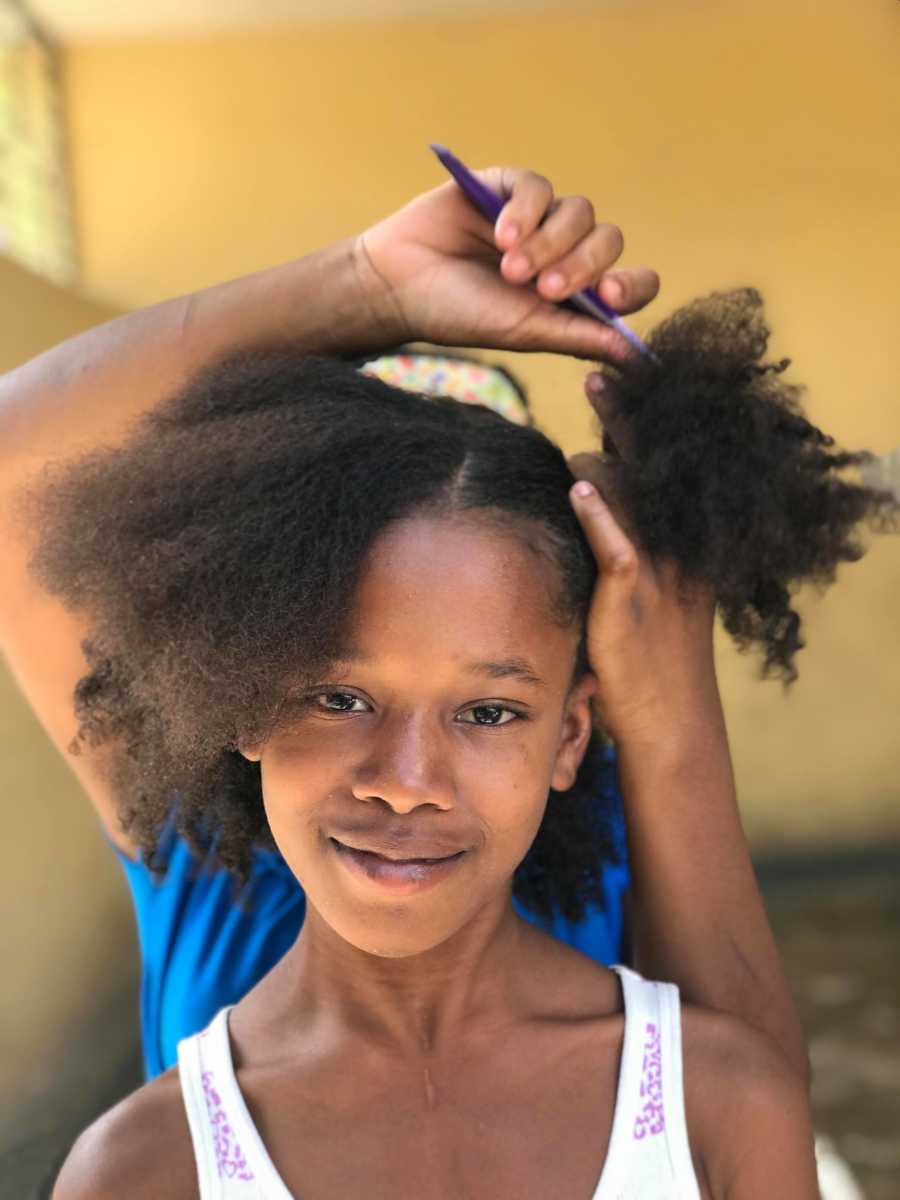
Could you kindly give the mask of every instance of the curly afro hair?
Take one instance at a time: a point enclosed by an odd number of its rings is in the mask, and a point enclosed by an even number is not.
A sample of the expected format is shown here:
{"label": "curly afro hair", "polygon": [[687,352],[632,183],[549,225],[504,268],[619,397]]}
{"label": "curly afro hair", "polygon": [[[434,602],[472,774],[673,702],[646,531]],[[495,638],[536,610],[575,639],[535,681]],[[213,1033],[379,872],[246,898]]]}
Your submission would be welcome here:
{"label": "curly afro hair", "polygon": [[[164,870],[154,855],[169,817],[194,850],[246,879],[254,846],[274,848],[263,809],[259,767],[239,754],[238,743],[260,742],[277,727],[283,699],[299,682],[315,682],[339,654],[349,604],[371,543],[390,522],[423,510],[448,513],[479,508],[528,540],[557,567],[557,619],[585,623],[597,567],[567,497],[574,478],[560,449],[538,430],[514,425],[483,407],[409,394],[362,374],[347,362],[301,355],[289,349],[246,349],[200,371],[183,389],[140,420],[126,443],[52,466],[24,498],[25,514],[41,531],[32,568],[42,585],[90,617],[91,636],[84,646],[91,671],[78,683],[73,703],[81,726],[70,750],[107,743],[114,747],[112,778],[123,824],[153,869]],[[725,626],[743,650],[758,642],[764,652],[763,675],[777,669],[788,683],[796,674],[800,619],[790,604],[790,587],[833,580],[837,563],[863,556],[851,534],[864,517],[891,528],[899,509],[893,494],[843,481],[836,470],[866,461],[867,452],[845,453],[801,414],[798,388],[780,378],[788,362],[762,364],[768,337],[758,293],[745,288],[700,299],[672,315],[648,338],[657,360],[639,360],[617,370],[615,387],[634,433],[634,465],[624,473],[624,494],[639,542],[654,559],[670,559],[712,586]],[[513,881],[514,896],[537,917],[581,920],[588,902],[603,906],[602,864],[616,856],[609,817],[617,786],[610,744],[597,728],[571,790],[549,795],[543,822]],[[587,667],[583,639],[574,676]]]}

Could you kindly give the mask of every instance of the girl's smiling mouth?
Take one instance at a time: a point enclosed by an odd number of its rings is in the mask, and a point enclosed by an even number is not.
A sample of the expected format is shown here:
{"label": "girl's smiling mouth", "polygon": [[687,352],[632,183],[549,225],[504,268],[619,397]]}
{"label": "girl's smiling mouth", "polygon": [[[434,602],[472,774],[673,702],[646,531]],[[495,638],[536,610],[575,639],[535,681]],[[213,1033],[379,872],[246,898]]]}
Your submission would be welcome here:
{"label": "girl's smiling mouth", "polygon": [[368,851],[355,850],[345,846],[334,838],[328,838],[339,859],[353,874],[393,891],[410,892],[427,889],[452,873],[457,864],[467,855],[468,851],[462,851],[449,857],[436,860],[416,859],[394,861]]}

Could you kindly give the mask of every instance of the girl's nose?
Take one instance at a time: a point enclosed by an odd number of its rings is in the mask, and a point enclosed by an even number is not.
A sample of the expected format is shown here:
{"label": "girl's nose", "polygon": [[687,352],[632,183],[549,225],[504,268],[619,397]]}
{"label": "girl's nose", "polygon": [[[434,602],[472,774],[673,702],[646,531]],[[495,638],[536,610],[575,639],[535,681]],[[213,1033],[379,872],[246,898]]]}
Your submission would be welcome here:
{"label": "girl's nose", "polygon": [[399,713],[385,718],[356,770],[353,785],[353,794],[360,800],[381,799],[397,811],[407,811],[421,804],[430,803],[440,808],[452,807],[454,799],[451,765],[448,760],[449,748],[434,722],[421,715]]}

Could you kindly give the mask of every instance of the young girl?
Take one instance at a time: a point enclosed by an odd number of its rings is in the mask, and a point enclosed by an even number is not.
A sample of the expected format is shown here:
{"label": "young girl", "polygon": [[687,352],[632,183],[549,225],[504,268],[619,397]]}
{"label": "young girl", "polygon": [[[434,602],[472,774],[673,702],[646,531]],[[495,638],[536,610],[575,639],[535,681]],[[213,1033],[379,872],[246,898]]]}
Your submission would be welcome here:
{"label": "young girl", "polygon": [[[419,209],[311,262],[289,300],[316,298],[300,348],[356,353],[411,337],[471,345],[474,320],[484,319],[483,343],[565,350],[620,362],[621,376],[597,403],[625,462],[588,463],[606,492],[626,499],[618,524],[595,490],[577,496],[564,458],[542,435],[450,401],[423,402],[341,364],[286,349],[248,351],[215,363],[162,404],[158,399],[238,340],[229,286],[95,338],[85,353],[105,355],[104,398],[133,383],[122,422],[106,420],[111,447],[95,449],[90,401],[77,406],[87,457],[45,481],[36,504],[46,536],[34,568],[48,587],[91,618],[77,700],[89,779],[119,805],[121,846],[152,855],[176,795],[180,832],[242,876],[255,846],[271,837],[307,894],[307,915],[295,947],[242,1002],[180,1048],[180,1065],[124,1102],[80,1139],[58,1181],[57,1196],[180,1195],[206,1195],[336,1196],[392,1190],[427,1195],[815,1195],[802,1051],[780,969],[731,826],[705,828],[685,803],[683,838],[708,838],[735,871],[709,872],[732,913],[774,999],[758,1033],[731,1016],[678,1005],[675,988],[599,967],[521,919],[511,907],[514,891],[534,912],[578,914],[594,891],[606,840],[590,781],[599,748],[592,703],[635,794],[671,787],[671,797],[720,788],[728,757],[712,666],[711,627],[716,602],[736,637],[764,642],[769,660],[789,672],[799,642],[784,583],[858,555],[846,534],[885,498],[828,478],[844,462],[791,406],[791,392],[755,363],[766,347],[754,293],[736,293],[678,314],[653,336],[660,367],[633,362],[608,329],[553,311],[533,290],[518,289],[521,311],[492,308],[485,229],[471,225],[470,274],[456,270],[457,315],[438,307],[423,242],[397,235],[425,217]],[[569,291],[599,279],[621,250],[606,228],[552,213],[544,182],[523,175],[506,190],[533,267],[562,266]],[[10,433],[35,458],[58,413],[36,404],[11,406]],[[642,890],[686,916],[692,897],[667,888],[665,861],[683,848],[676,835]],[[60,383],[47,363],[31,367],[32,395]],[[661,964],[680,946],[675,936],[649,953]],[[712,932],[714,962],[716,914],[691,913]],[[240,342],[262,341],[259,328],[241,327]],[[257,287],[276,297],[284,274]],[[638,820],[630,837],[654,836]]]}
{"label": "young girl", "polygon": [[[131,892],[138,929],[142,968],[140,1022],[146,1079],[153,1078],[176,1062],[178,1041],[205,1028],[221,1008],[242,998],[284,955],[297,938],[305,915],[305,892],[278,851],[254,847],[245,884],[236,897],[229,871],[194,854],[171,819],[157,849],[157,861],[164,864],[164,873],[151,871],[141,854],[126,854],[112,843]],[[597,805],[606,805],[616,856],[602,862],[602,899],[588,904],[577,922],[557,912],[551,917],[533,912],[513,898],[519,915],[602,964],[630,962],[625,908],[629,879],[622,798],[617,785],[614,746],[608,745],[594,784]],[[525,391],[509,373],[472,355],[401,347],[355,364],[368,373],[420,394],[444,394],[465,403],[482,403],[517,424],[534,425]]]}

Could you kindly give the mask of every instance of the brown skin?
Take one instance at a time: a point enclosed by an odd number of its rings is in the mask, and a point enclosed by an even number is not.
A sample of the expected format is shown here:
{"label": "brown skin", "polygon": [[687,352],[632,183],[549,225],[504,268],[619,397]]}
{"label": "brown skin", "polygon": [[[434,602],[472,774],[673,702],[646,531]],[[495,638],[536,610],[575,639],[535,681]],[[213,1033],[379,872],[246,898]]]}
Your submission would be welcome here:
{"label": "brown skin", "polygon": [[[571,684],[578,630],[553,623],[549,606],[554,571],[517,537],[475,520],[419,517],[391,526],[374,546],[353,605],[353,661],[330,673],[314,706],[262,746],[244,751],[262,764],[264,801],[275,838],[307,894],[307,917],[293,950],[233,1011],[229,1028],[240,1086],[276,1167],[293,1193],[311,1199],[388,1193],[401,1178],[407,1191],[431,1200],[520,1195],[539,1200],[592,1195],[603,1166],[612,1123],[624,1022],[615,975],[519,919],[512,906],[512,872],[527,852],[544,812],[548,789],[569,787],[590,736],[593,673]],[[683,1017],[686,1107],[691,1145],[703,1198],[810,1200],[816,1195],[808,1114],[800,1083],[767,1041],[728,1017],[687,1008]],[[174,1200],[196,1196],[191,1149],[176,1072],[170,1071],[119,1106],[79,1139],[57,1183],[54,1200],[166,1194]],[[398,897],[348,873],[327,840],[333,827],[377,830],[388,820],[471,847],[453,874],[431,889]],[[470,662],[526,658],[541,684],[473,672]],[[771,1143],[765,1191],[751,1147]]]}
{"label": "brown skin", "polygon": [[[261,762],[264,803],[273,837],[307,895],[307,916],[291,952],[296,992],[282,1003],[307,1032],[322,1027],[346,1037],[365,1032],[391,1056],[444,1051],[482,1023],[505,1024],[515,1013],[519,954],[525,925],[512,908],[512,875],[538,833],[550,788],[570,788],[590,735],[594,677],[588,673],[569,691],[579,631],[551,622],[545,564],[515,537],[487,530],[476,520],[421,518],[391,526],[374,547],[356,599],[354,649],[363,660],[330,672],[318,705],[248,756]],[[429,890],[399,898],[351,875],[327,838],[334,829],[378,832],[391,822],[425,838],[432,836],[469,849],[451,876]],[[525,658],[541,684],[469,670],[470,663]],[[340,701],[360,711],[328,711]]]}
{"label": "brown skin", "polygon": [[[352,689],[354,712],[330,715],[333,693],[265,746],[246,751],[261,760],[267,815],[283,854],[307,890],[308,916],[294,949],[232,1013],[232,1046],[241,1088],[273,1159],[291,1189],[309,1198],[371,1194],[415,1173],[416,1193],[439,1200],[464,1195],[590,1196],[603,1167],[611,1125],[623,1025],[621,1000],[614,975],[519,920],[511,906],[511,875],[538,828],[548,787],[569,787],[586,742],[597,678],[592,672],[569,689],[576,636],[548,620],[551,577],[527,546],[472,523],[418,520],[395,526],[378,544],[357,596],[355,650],[368,657],[332,675],[327,687]],[[735,1200],[813,1200],[817,1195],[808,1107],[803,1083],[768,1040],[730,1017],[684,1006],[682,1018],[688,1131],[702,1197]],[[146,1196],[195,1197],[193,1159],[176,1072],[172,1071],[123,1102],[79,1139],[58,1181],[54,1200]],[[472,846],[472,857],[437,889],[397,901],[348,876],[324,839],[331,826],[373,829],[390,815],[413,819],[429,812],[429,831]],[[489,690],[461,664],[511,655],[528,658],[545,686],[497,680]],[[590,620],[603,611],[613,633],[621,616],[608,597],[616,593],[636,619],[626,563],[600,581]],[[476,703],[509,704],[532,715],[531,722],[505,720],[498,729],[471,725]],[[660,642],[680,629],[677,605],[658,625]],[[599,558],[609,554],[599,521],[589,532]],[[655,693],[648,691],[625,713],[642,714]],[[160,1136],[168,1153],[159,1163]]]}
{"label": "brown skin", "polygon": [[[262,1016],[246,1011],[255,999],[263,1009],[266,980],[242,1002],[245,1029],[230,1038],[239,1085],[273,1162],[292,1194],[310,1200],[397,1194],[397,1181],[423,1200],[488,1200],[515,1195],[533,1200],[592,1197],[606,1159],[624,1024],[620,998],[612,998],[612,973],[565,946],[536,932],[525,952],[533,979],[544,978],[544,1001],[524,991],[516,1022],[492,1037],[472,1035],[453,1048],[452,1057],[422,1054],[413,1060],[391,1059],[363,1039],[279,1044]],[[802,1086],[769,1041],[728,1016],[682,1007],[685,1104],[694,1165],[702,1200],[818,1200],[808,1109]],[[175,1067],[117,1105],[78,1138],[53,1191],[53,1200],[197,1200],[196,1170],[177,1071]],[[552,981],[553,998],[548,1005],[547,979]]]}

